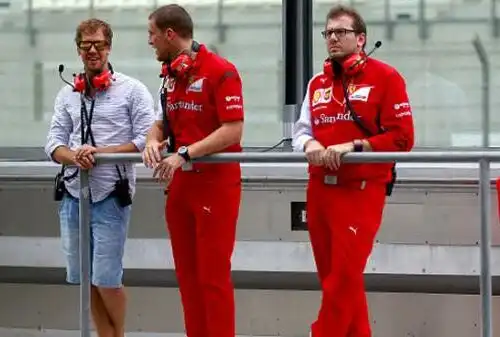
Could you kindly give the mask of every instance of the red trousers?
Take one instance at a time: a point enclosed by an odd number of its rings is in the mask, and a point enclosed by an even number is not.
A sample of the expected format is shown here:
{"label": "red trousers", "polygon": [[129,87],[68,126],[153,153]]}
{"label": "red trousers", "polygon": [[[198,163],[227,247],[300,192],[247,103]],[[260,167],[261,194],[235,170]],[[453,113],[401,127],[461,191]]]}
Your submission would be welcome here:
{"label": "red trousers", "polygon": [[307,219],[309,234],[322,291],[322,298],[321,305],[317,319],[311,326],[312,337],[371,337],[371,330],[367,302],[364,287],[364,271],[368,258],[371,253],[375,238],[381,222],[385,201],[385,184],[366,182],[364,188],[361,183],[346,185],[325,185],[322,178],[312,177],[309,182],[307,192]]}
{"label": "red trousers", "polygon": [[235,316],[234,289],[231,277],[231,259],[234,247],[241,195],[241,186],[240,177],[236,180],[212,180],[205,175],[191,172],[182,172],[178,170],[168,190],[165,213],[171,243],[176,272],[183,308],[186,333],[188,337],[235,337]]}

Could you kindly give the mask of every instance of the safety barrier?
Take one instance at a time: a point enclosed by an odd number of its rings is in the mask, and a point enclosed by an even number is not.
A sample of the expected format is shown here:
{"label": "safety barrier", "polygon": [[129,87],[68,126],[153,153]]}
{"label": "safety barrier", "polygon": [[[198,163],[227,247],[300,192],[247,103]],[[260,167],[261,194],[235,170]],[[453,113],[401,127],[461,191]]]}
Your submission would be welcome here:
{"label": "safety barrier", "polygon": [[[480,240],[480,262],[481,266],[480,279],[482,330],[481,337],[493,337],[492,316],[492,286],[491,263],[491,234],[490,221],[491,199],[490,162],[500,162],[500,150],[489,150],[487,151],[459,151],[437,152],[417,152],[403,153],[395,152],[349,153],[343,157],[343,162],[347,163],[362,162],[381,163],[394,161],[398,162],[465,163],[479,163],[479,190],[481,231]],[[80,180],[80,273],[81,277],[80,290],[80,331],[82,337],[90,337],[90,281],[89,277],[90,263],[90,245],[89,234],[90,222],[89,211],[90,205],[89,172],[81,169]],[[213,155],[195,159],[196,162],[235,162],[266,163],[302,163],[306,161],[303,153],[282,152],[278,153],[245,153],[226,153]],[[140,154],[95,154],[96,164],[123,162],[141,162]]]}

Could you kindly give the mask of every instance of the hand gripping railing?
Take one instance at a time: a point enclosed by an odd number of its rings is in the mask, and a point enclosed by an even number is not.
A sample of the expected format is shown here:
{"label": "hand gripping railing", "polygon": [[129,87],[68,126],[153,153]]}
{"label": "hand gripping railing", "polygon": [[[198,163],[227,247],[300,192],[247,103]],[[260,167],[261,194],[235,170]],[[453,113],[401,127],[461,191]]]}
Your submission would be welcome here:
{"label": "hand gripping railing", "polygon": [[[492,320],[492,294],[491,271],[491,218],[490,214],[491,204],[491,197],[490,162],[500,162],[500,150],[490,150],[488,151],[458,151],[436,152],[415,152],[405,153],[397,152],[383,153],[379,152],[363,153],[349,153],[343,157],[343,162],[378,162],[378,163],[395,161],[400,162],[458,162],[479,163],[479,191],[481,232],[480,241],[480,261],[481,265],[480,284],[482,311],[482,337],[493,337]],[[89,210],[90,206],[89,199],[89,172],[81,169],[80,180],[80,251],[81,267],[80,304],[80,321],[81,337],[90,337],[90,281],[89,277],[90,263],[90,246],[89,233],[90,225]],[[193,160],[199,162],[240,162],[263,163],[305,163],[305,157],[303,153],[280,152],[276,153],[245,153],[226,153],[213,155]],[[123,162],[141,162],[141,154],[95,154],[96,164]]]}

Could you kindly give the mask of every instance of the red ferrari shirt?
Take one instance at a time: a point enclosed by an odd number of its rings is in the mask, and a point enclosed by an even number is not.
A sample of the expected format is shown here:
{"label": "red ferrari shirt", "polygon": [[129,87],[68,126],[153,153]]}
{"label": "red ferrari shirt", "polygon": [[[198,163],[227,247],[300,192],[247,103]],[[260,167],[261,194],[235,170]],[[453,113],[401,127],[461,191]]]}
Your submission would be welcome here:
{"label": "red ferrari shirt", "polygon": [[[404,79],[394,68],[380,61],[369,58],[365,67],[356,75],[346,78],[344,83],[347,88],[347,93],[352,108],[359,119],[369,130],[372,135],[367,135],[356,123],[346,102],[341,78],[333,78],[323,73],[316,74],[309,83],[299,119],[294,126],[294,150],[303,151],[305,142],[312,138],[320,142],[325,148],[331,145],[340,144],[353,141],[357,139],[367,139],[370,143],[373,151],[410,151],[414,144],[414,127],[410,104]],[[308,171],[313,175],[334,175],[347,180],[373,180],[388,181],[391,176],[390,171],[393,164],[354,163],[341,165],[336,173],[324,167],[310,166]],[[386,132],[380,133],[381,126]]]}
{"label": "red ferrari shirt", "polygon": [[[235,121],[242,121],[244,117],[242,83],[239,73],[234,65],[225,59],[209,51],[204,45],[200,45],[200,49],[197,54],[192,67],[187,76],[178,78],[167,78],[166,83],[166,103],[170,125],[175,138],[176,151],[180,146],[187,146],[204,139],[220,127],[223,123]],[[239,164],[231,163],[218,164],[206,163],[194,163],[193,168],[196,172],[218,171],[223,175],[229,171],[239,172]],[[243,149],[240,144],[235,144],[220,152],[239,152]]]}

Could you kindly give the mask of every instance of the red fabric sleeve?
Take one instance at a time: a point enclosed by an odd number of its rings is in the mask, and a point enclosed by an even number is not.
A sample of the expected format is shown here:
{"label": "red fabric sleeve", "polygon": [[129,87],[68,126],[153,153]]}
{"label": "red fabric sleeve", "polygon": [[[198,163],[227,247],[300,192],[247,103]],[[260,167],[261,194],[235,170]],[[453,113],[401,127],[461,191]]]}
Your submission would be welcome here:
{"label": "red fabric sleeve", "polygon": [[405,82],[402,76],[395,70],[387,80],[386,91],[382,100],[382,105],[380,113],[380,123],[385,132],[369,138],[368,139],[373,151],[381,151],[385,152],[400,151],[410,151],[414,145],[414,124]]}
{"label": "red fabric sleeve", "polygon": [[220,122],[222,123],[226,122],[239,121],[244,119],[244,108],[241,77],[240,76],[236,69],[227,69],[221,76],[215,88],[215,94],[217,114]]}

